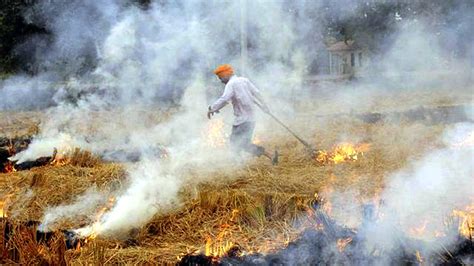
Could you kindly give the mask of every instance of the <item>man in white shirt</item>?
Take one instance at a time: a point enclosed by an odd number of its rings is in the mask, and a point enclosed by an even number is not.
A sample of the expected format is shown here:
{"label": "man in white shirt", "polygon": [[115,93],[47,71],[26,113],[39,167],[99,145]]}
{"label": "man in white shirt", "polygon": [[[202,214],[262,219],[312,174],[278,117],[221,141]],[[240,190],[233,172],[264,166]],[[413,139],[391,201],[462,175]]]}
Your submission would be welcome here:
{"label": "man in white shirt", "polygon": [[225,85],[224,94],[208,108],[208,118],[210,118],[230,101],[233,106],[235,120],[234,121],[230,141],[234,149],[238,151],[244,150],[256,156],[263,155],[271,160],[274,165],[278,163],[278,153],[276,150],[273,156],[262,147],[252,143],[253,132],[255,127],[255,105],[259,106],[264,112],[268,112],[269,110],[257,88],[246,78],[236,76],[231,66],[227,64],[215,68],[214,72]]}

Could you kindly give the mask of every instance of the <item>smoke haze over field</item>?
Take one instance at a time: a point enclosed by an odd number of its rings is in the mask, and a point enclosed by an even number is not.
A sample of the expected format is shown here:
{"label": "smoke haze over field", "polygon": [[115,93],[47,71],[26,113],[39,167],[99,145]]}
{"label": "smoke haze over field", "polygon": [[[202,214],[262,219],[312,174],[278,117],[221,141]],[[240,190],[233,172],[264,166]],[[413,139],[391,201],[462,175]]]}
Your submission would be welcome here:
{"label": "smoke haze over field", "polygon": [[[437,252],[442,252],[441,248],[455,244],[459,237],[457,220],[453,218],[453,210],[462,210],[471,204],[474,197],[474,190],[472,186],[474,169],[472,164],[473,152],[472,146],[463,146],[459,144],[471,137],[474,127],[473,123],[460,123],[449,128],[442,137],[447,148],[430,151],[419,160],[412,162],[409,166],[386,177],[386,187],[374,204],[379,205],[372,219],[368,221],[363,219],[364,205],[352,204],[358,193],[348,192],[335,193],[328,199],[335,203],[333,216],[341,225],[359,228],[358,238],[364,239],[368,254],[377,250],[390,254],[400,253],[401,246],[409,236],[424,241],[422,247],[404,247],[410,249],[421,249],[422,253],[428,256]],[[382,256],[381,260],[388,259]],[[452,219],[450,225],[448,219]]]}
{"label": "smoke haze over field", "polygon": [[[145,10],[126,1],[110,1],[103,2],[89,1],[39,2],[25,12],[24,16],[27,21],[43,26],[51,35],[36,35],[17,48],[17,52],[30,59],[42,78],[32,79],[51,82],[57,85],[39,84],[26,84],[14,78],[6,81],[3,90],[7,91],[8,101],[0,102],[0,109],[23,109],[40,108],[52,104],[51,95],[56,93],[55,104],[92,94],[100,94],[102,100],[115,104],[127,104],[131,102],[150,103],[169,100],[178,101],[186,88],[200,74],[208,80],[214,67],[223,62],[233,63],[240,71],[240,15],[244,6],[238,1],[177,1],[166,3],[153,3]],[[374,33],[386,37],[382,40],[367,38],[359,28],[352,29],[354,37],[362,45],[377,43],[379,48],[369,47],[374,67],[369,73],[377,75],[382,71],[391,75],[410,70],[442,69],[447,65],[459,65],[461,58],[473,62],[472,29],[469,25],[469,16],[472,6],[461,1],[446,11],[434,10],[436,15],[418,14],[403,2],[373,3],[341,0],[331,1],[294,1],[248,1],[245,14],[248,18],[247,33],[249,47],[246,73],[270,95],[280,98],[300,89],[302,78],[315,63],[324,66],[327,55],[324,42],[338,35],[337,31],[348,26],[343,23],[355,18],[356,27],[367,27],[377,12],[382,13],[394,9],[386,15],[386,34]],[[25,101],[23,91],[31,91],[41,97]]]}
{"label": "smoke haze over field", "polygon": [[[181,1],[153,3],[146,9],[120,1],[48,1],[36,3],[25,15],[26,19],[44,26],[53,35],[47,46],[37,45],[47,41],[39,35],[18,47],[18,51],[35,57],[39,75],[32,77],[17,75],[1,82],[0,110],[18,110],[50,107],[40,131],[26,151],[17,154],[13,159],[21,162],[51,155],[54,148],[65,150],[77,146],[101,155],[111,150],[124,148],[138,150],[143,157],[137,164],[127,165],[129,186],[119,193],[114,206],[99,220],[100,228],[89,226],[77,230],[86,237],[94,230],[103,235],[116,235],[146,224],[156,213],[164,213],[180,206],[178,194],[185,184],[208,180],[185,180],[185,169],[192,167],[208,172],[230,166],[231,156],[225,151],[208,147],[202,132],[209,123],[205,117],[209,94],[216,96],[215,88],[221,87],[211,72],[217,64],[230,63],[240,72],[240,16],[243,2],[247,3],[248,62],[245,71],[271,103],[272,111],[286,118],[298,112],[295,102],[311,103],[310,112],[322,112],[336,108],[335,112],[356,109],[371,111],[381,106],[374,97],[382,98],[394,91],[460,84],[460,89],[472,88],[472,75],[468,67],[472,60],[472,47],[466,47],[472,35],[462,42],[457,29],[443,28],[467,54],[466,61],[450,53],[423,17],[400,17],[390,13],[393,31],[388,33],[384,50],[372,50],[373,63],[367,67],[368,75],[356,83],[330,84],[331,94],[326,103],[314,106],[318,99],[308,101],[309,89],[303,85],[315,58],[324,57],[324,42],[330,31],[322,26],[328,18],[318,17],[319,11],[328,9],[326,1]],[[404,170],[393,174],[387,180],[388,185],[382,196],[385,204],[381,210],[388,221],[374,227],[367,235],[370,243],[379,244],[387,226],[400,222],[403,230],[412,226],[421,217],[444,217],[471,197],[472,164],[468,161],[471,150],[444,149],[430,153]],[[98,196],[94,190],[92,200],[50,208],[44,217],[42,226],[46,230],[65,214],[72,216],[105,201],[109,195]],[[180,106],[179,112],[157,124],[141,115],[147,110],[161,105],[165,109],[174,103]],[[336,16],[341,20],[354,16],[360,8],[352,1],[331,1],[330,7],[340,12],[329,12],[328,17]],[[149,153],[149,143],[166,145],[171,161],[159,160],[158,155]],[[442,70],[445,65],[457,71],[456,76],[450,75],[440,78],[431,72],[434,66]],[[469,10],[459,11],[461,4],[456,14],[463,23],[469,20]],[[394,246],[392,234],[386,241],[387,249]],[[327,121],[319,121],[314,125],[323,126]],[[271,122],[261,121],[265,128]],[[406,71],[415,71],[407,78]],[[421,186],[427,189],[410,191]],[[262,131],[271,132],[270,126]]]}

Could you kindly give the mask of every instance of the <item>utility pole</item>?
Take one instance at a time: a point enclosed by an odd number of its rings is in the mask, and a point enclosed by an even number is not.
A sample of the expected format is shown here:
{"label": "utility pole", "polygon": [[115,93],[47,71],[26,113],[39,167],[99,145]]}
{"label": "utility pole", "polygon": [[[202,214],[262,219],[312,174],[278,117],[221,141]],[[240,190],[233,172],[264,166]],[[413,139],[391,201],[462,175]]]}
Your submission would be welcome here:
{"label": "utility pole", "polygon": [[247,32],[247,0],[240,0],[240,28],[241,32],[240,39],[240,64],[241,74],[242,76],[246,76],[248,51],[247,50],[248,42],[247,37],[248,39]]}

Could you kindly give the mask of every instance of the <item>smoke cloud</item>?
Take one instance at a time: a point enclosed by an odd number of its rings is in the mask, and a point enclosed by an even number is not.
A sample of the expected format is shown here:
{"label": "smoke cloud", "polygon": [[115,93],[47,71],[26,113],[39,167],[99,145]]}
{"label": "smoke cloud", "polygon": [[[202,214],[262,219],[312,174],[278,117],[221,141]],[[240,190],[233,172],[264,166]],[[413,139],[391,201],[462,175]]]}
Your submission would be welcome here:
{"label": "smoke cloud", "polygon": [[[474,169],[472,164],[473,152],[472,146],[467,146],[462,142],[471,137],[474,127],[472,123],[455,124],[442,135],[446,148],[430,151],[420,159],[412,162],[409,166],[387,177],[387,183],[386,187],[379,197],[377,212],[372,220],[364,220],[364,205],[352,204],[354,197],[354,193],[342,192],[336,192],[329,197],[333,205],[334,217],[340,225],[359,230],[357,239],[364,239],[361,243],[369,255],[379,251],[385,254],[398,254],[402,248],[414,249],[410,252],[418,250],[427,256],[443,251],[443,246],[448,248],[457,242],[459,236],[458,227],[458,221],[453,215],[453,210],[462,210],[471,204],[474,197],[474,191],[472,187]],[[420,246],[412,246],[409,238],[422,241]],[[380,256],[384,260],[389,260],[391,256]]]}

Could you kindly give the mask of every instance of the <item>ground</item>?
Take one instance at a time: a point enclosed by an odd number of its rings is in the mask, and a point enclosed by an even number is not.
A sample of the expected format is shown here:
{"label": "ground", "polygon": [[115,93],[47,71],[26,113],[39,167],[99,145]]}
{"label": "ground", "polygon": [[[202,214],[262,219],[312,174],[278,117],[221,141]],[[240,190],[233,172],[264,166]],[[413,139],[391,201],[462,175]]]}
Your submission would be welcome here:
{"label": "ground", "polygon": [[[253,158],[246,166],[224,171],[202,173],[190,168],[189,175],[214,175],[211,180],[196,186],[185,186],[180,192],[182,204],[171,212],[156,215],[147,225],[130,231],[125,237],[118,239],[97,238],[65,253],[66,260],[72,263],[84,264],[95,263],[123,263],[166,262],[173,263],[186,254],[204,252],[210,255],[221,255],[229,246],[238,245],[248,252],[266,252],[283,247],[290,241],[296,238],[303,227],[305,215],[313,202],[322,198],[332,191],[355,191],[354,197],[360,201],[370,201],[380,193],[393,172],[409,166],[409,162],[442,145],[440,137],[444,129],[451,125],[426,123],[422,121],[407,121],[366,123],[349,115],[323,122],[324,128],[311,127],[311,133],[304,135],[318,148],[330,151],[341,142],[341,136],[350,136],[345,139],[356,147],[365,146],[364,151],[357,154],[357,159],[339,163],[328,162],[322,163],[308,157],[303,146],[289,135],[266,137],[261,144],[270,147],[279,147],[281,158],[279,166],[273,166],[263,158]],[[77,197],[93,186],[107,194],[127,185],[124,164],[105,162],[84,151],[75,153],[73,160],[64,165],[51,165],[0,175],[0,197],[4,202],[4,211],[9,218],[18,221],[40,221],[46,209],[50,207],[74,202]],[[9,136],[35,134],[42,116],[38,113],[1,113],[0,118],[3,131]],[[55,226],[57,230],[65,230],[93,223],[88,215],[73,220],[65,217]],[[375,109],[392,111],[395,105],[387,101]],[[46,260],[55,261],[55,256],[39,252]],[[441,98],[435,98],[429,103],[437,107]],[[105,206],[96,206],[98,212]],[[405,108],[419,106],[414,104]],[[359,136],[351,140],[351,136]]]}

